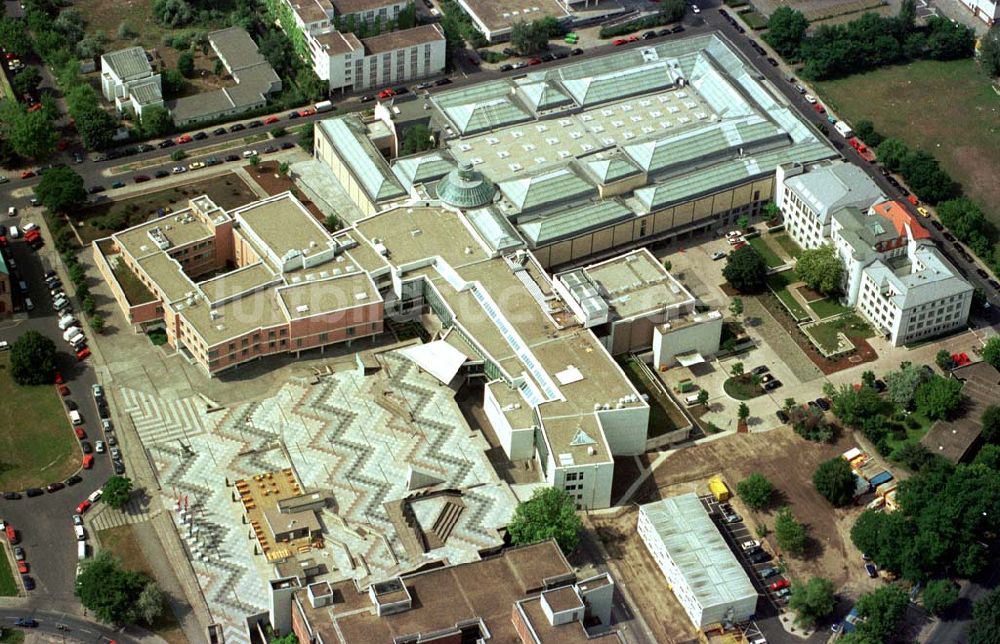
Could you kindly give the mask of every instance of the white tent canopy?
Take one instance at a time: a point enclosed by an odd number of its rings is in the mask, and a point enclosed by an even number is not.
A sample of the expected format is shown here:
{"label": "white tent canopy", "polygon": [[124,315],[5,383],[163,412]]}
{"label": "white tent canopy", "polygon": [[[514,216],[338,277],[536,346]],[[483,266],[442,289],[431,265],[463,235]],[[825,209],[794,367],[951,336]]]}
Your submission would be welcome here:
{"label": "white tent canopy", "polygon": [[438,340],[429,343],[407,347],[399,350],[402,354],[415,363],[422,369],[444,384],[450,383],[467,359],[465,355],[446,341]]}

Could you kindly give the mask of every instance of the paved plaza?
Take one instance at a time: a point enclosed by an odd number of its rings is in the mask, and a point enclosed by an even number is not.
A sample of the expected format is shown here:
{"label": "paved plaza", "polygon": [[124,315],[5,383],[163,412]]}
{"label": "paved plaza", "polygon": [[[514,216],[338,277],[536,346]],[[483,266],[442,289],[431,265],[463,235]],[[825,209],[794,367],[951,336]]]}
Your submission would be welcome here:
{"label": "paved plaza", "polygon": [[[269,398],[209,412],[201,399],[166,400],[128,388],[122,391],[127,411],[144,442],[191,560],[214,620],[224,625],[226,642],[245,642],[244,616],[267,610],[266,580],[278,576],[263,555],[255,555],[255,544],[239,503],[233,500],[232,482],[259,474],[291,468],[307,493],[322,492],[329,500],[319,517],[324,529],[324,547],[310,556],[324,564],[334,579],[354,578],[363,583],[378,581],[436,559],[456,563],[478,559],[479,551],[503,544],[497,530],[508,522],[517,501],[507,485],[499,480],[486,457],[487,441],[468,427],[454,399],[454,392],[396,352],[379,355],[383,369],[371,376],[350,369],[314,380],[291,379]],[[408,535],[400,533],[387,505],[411,497],[412,516],[426,533],[432,533],[436,521],[448,510],[455,525],[425,553],[412,548]],[[414,471],[422,482],[439,482],[433,489],[448,490],[450,497],[423,495],[413,489]],[[175,503],[186,498],[187,510]]]}

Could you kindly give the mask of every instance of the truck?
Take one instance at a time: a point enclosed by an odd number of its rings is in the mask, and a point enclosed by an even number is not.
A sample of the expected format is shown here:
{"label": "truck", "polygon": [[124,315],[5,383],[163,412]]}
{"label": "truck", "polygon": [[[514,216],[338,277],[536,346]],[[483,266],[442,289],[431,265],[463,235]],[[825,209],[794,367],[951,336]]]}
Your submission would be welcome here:
{"label": "truck", "polygon": [[330,111],[333,109],[333,103],[329,100],[325,100],[316,103],[314,107],[316,112],[319,113]]}
{"label": "truck", "polygon": [[718,502],[725,502],[729,500],[730,496],[730,492],[722,479],[718,477],[714,477],[709,480],[709,490]]}
{"label": "truck", "polygon": [[842,120],[834,122],[834,129],[842,136],[846,139],[853,137],[854,135],[853,131],[849,124]]}

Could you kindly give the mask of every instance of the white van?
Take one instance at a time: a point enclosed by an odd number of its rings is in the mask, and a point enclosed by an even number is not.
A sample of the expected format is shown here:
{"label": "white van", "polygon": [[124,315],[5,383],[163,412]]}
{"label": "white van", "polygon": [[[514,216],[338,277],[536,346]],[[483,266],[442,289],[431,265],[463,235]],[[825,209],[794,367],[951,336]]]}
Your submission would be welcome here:
{"label": "white van", "polygon": [[87,546],[85,541],[78,541],[78,559],[82,561],[87,557]]}
{"label": "white van", "polygon": [[12,217],[16,216],[17,215],[17,211],[16,207],[12,206],[9,206],[8,211],[8,215]]}
{"label": "white van", "polygon": [[53,306],[56,311],[62,311],[68,308],[70,305],[69,301],[63,296],[58,296],[53,302]]}
{"label": "white van", "polygon": [[84,527],[81,525],[74,525],[75,533],[78,541],[85,541],[85,536]]}
{"label": "white van", "polygon": [[19,229],[15,226],[11,226],[9,229],[9,235],[11,239],[16,239],[20,238],[21,234]]}
{"label": "white van", "polygon": [[699,393],[695,393],[685,397],[685,402],[687,406],[692,406],[698,403]]}
{"label": "white van", "polygon": [[74,426],[82,424],[82,418],[78,410],[71,410],[69,413],[70,420]]}
{"label": "white van", "polygon": [[86,337],[81,331],[68,340],[69,344],[73,346],[77,351],[86,341]]}
{"label": "white van", "polygon": [[63,337],[65,341],[70,341],[70,339],[81,332],[80,328],[76,326],[72,326],[64,330]]}
{"label": "white van", "polygon": [[31,311],[34,309],[34,305],[31,299],[26,297],[24,301],[25,301],[25,304],[26,310]]}
{"label": "white van", "polygon": [[23,224],[23,232],[27,233],[31,231],[31,230],[35,230],[39,228],[39,226],[32,222],[28,222]]}
{"label": "white van", "polygon": [[58,325],[61,330],[66,330],[72,326],[74,326],[78,323],[72,315],[63,315],[58,322]]}

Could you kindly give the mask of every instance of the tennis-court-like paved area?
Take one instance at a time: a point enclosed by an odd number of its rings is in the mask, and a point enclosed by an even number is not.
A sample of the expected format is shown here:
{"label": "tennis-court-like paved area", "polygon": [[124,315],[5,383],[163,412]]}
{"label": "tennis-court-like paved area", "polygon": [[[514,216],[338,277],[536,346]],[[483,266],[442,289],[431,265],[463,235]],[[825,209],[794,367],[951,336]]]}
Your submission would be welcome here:
{"label": "tennis-court-like paved area", "polygon": [[[489,447],[481,435],[470,430],[454,400],[454,392],[397,353],[381,354],[383,370],[367,377],[355,370],[345,371],[310,382],[291,379],[272,397],[207,414],[203,403],[190,399],[167,401],[129,390],[123,395],[166,494],[187,499],[186,521],[169,498],[163,505],[170,507],[215,621],[224,625],[226,642],[245,642],[244,617],[267,609],[266,581],[276,576],[263,556],[254,554],[255,543],[230,486],[235,480],[292,467],[308,492],[321,491],[331,499],[319,517],[325,532],[325,548],[309,553],[313,559],[323,562],[335,577],[355,577],[363,583],[381,580],[430,560],[446,559],[452,563],[478,559],[478,551],[502,544],[497,529],[507,524],[517,501],[507,485],[498,479],[484,452]],[[443,543],[426,554],[413,549],[391,520],[385,504],[413,495],[407,484],[411,469],[441,482],[440,487],[459,491],[462,510]],[[438,497],[413,501],[414,518],[427,533],[445,505]]]}

